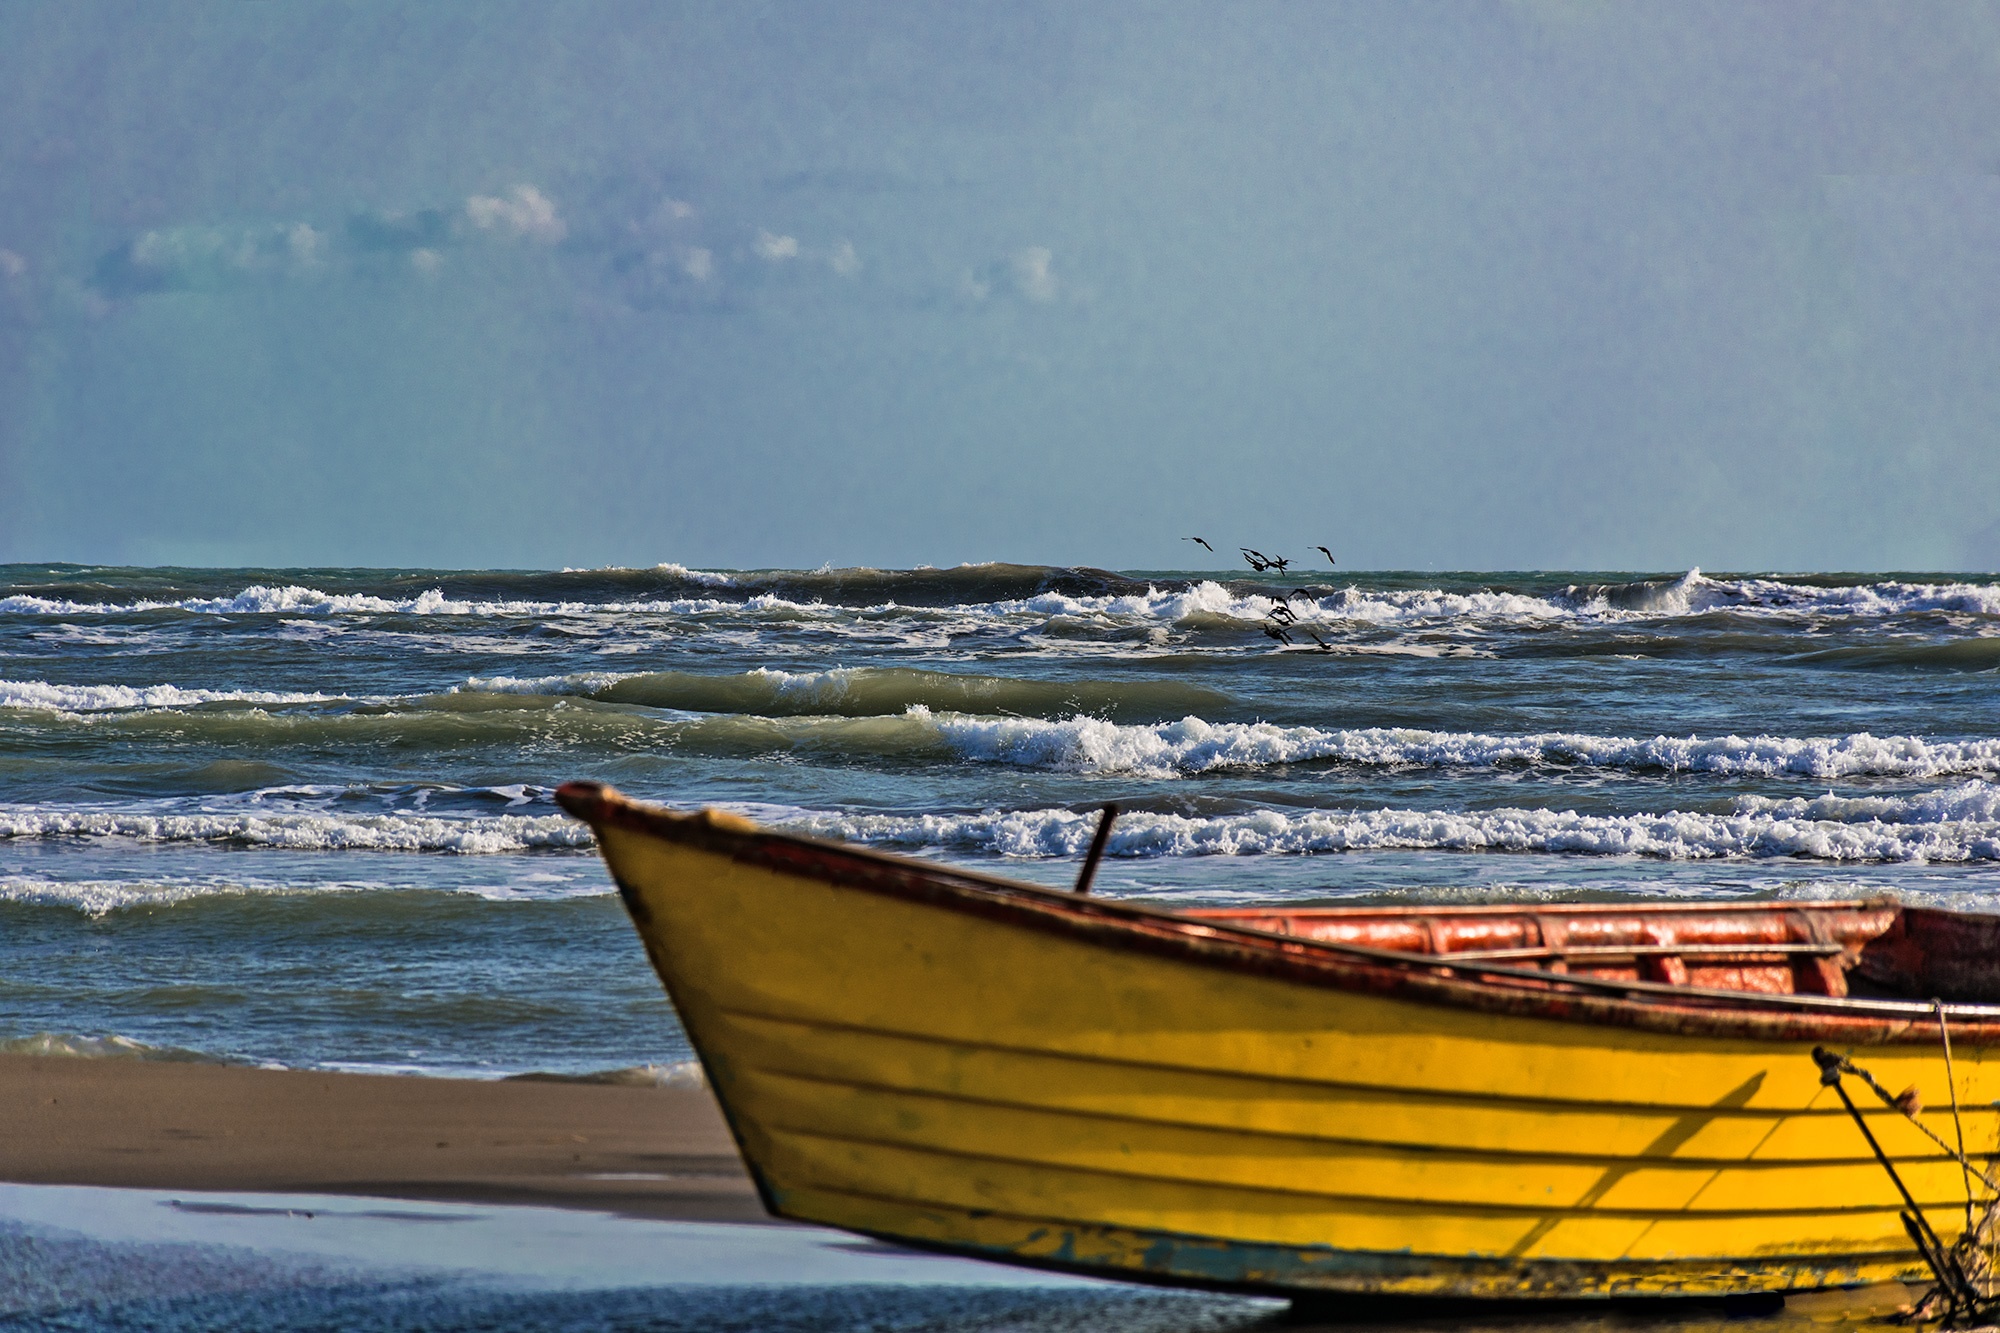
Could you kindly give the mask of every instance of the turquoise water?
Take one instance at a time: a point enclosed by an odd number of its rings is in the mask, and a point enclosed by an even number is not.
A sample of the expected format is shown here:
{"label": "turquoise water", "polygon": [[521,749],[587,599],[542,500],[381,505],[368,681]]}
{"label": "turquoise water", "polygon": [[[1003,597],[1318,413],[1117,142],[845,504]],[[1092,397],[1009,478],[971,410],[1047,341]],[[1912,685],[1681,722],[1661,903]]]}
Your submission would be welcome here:
{"label": "turquoise water", "polygon": [[1103,801],[1123,806],[1100,890],[1167,903],[1667,896],[1725,898],[1884,893],[2000,909],[2000,580],[1959,576],[1293,573],[1282,577],[979,565],[946,570],[697,571],[670,565],[648,570],[537,572],[0,567],[0,1042],[9,1047],[486,1075],[675,1065],[689,1050],[621,915],[586,834],[548,799],[557,782],[587,776],[666,803],[718,803],[773,823],[1057,883],[1071,879]]}

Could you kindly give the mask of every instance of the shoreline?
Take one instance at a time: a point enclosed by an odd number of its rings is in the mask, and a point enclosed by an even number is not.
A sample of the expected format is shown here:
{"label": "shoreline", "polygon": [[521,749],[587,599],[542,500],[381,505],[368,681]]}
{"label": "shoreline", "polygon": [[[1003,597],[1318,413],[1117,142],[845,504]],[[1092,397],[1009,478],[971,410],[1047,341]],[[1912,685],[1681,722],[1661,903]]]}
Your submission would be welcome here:
{"label": "shoreline", "polygon": [[12,1183],[250,1192],[343,1194],[434,1201],[563,1207],[666,1220],[784,1224],[765,1213],[712,1096],[701,1088],[624,1086],[532,1080],[508,1081],[265,1069],[190,1063],[0,1054],[0,1179]]}

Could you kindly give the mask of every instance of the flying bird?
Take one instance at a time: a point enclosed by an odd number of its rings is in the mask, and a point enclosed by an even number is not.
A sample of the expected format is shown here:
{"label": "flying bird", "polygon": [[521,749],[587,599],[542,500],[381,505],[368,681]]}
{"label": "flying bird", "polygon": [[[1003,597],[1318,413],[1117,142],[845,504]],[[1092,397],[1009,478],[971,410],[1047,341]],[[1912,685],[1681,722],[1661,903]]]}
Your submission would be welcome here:
{"label": "flying bird", "polygon": [[1268,625],[1264,627],[1265,634],[1275,640],[1279,640],[1288,645],[1294,642],[1290,636],[1282,626]]}
{"label": "flying bird", "polygon": [[1322,638],[1310,627],[1306,627],[1304,631],[1318,644],[1318,652],[1333,652],[1333,645]]}
{"label": "flying bird", "polygon": [[1183,540],[1188,540],[1196,543],[1202,546],[1206,550],[1213,554],[1213,548],[1203,539],[1197,536],[1183,538]]}
{"label": "flying bird", "polygon": [[1269,613],[1270,618],[1282,625],[1295,622],[1297,618],[1287,603],[1281,601],[1274,606]]}
{"label": "flying bird", "polygon": [[1269,556],[1253,548],[1239,548],[1243,553],[1246,560],[1255,571],[1262,572],[1268,569],[1275,569],[1283,573],[1290,563],[1289,558]]}
{"label": "flying bird", "polygon": [[1331,565],[1337,565],[1337,562],[1327,547],[1323,546],[1316,546],[1312,549],[1320,550],[1328,559]]}

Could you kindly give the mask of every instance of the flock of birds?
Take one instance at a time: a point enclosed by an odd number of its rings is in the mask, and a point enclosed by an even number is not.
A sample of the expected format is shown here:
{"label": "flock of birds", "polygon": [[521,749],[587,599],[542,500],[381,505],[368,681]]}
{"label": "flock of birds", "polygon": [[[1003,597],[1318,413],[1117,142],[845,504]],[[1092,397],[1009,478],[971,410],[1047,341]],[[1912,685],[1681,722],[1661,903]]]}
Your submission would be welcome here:
{"label": "flock of birds", "polygon": [[[1289,646],[1296,645],[1291,633],[1294,629],[1310,637],[1317,646],[1313,651],[1331,653],[1335,648],[1309,626],[1301,624],[1288,604],[1292,596],[1311,597],[1307,589],[1285,589],[1279,591],[1277,601],[1267,618],[1269,622],[1263,626],[1264,633],[1273,640]],[[1286,557],[1268,555],[1253,548],[1240,547],[1243,557],[1255,572],[1277,571],[1281,574],[1287,572],[1292,561]],[[1200,536],[1182,538],[1194,542],[1213,554],[1215,549]],[[1328,548],[1322,545],[1312,547],[1327,557],[1330,565],[1337,566],[1337,562]]]}

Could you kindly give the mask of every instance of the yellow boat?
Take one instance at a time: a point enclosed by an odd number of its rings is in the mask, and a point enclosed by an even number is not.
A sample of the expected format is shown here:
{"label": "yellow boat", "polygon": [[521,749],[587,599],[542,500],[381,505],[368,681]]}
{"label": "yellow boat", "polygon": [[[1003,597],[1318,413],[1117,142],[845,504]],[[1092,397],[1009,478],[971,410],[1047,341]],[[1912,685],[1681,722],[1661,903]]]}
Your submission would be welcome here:
{"label": "yellow boat", "polygon": [[[1860,1095],[1867,1126],[1946,1245],[1986,1210],[2000,1130],[1999,920],[1881,902],[1164,912],[770,830],[721,812],[676,813],[574,782],[557,799],[590,825],[772,1214],[966,1255],[1146,1281],[1287,1294],[1343,1292],[1493,1298],[1781,1292],[1931,1277],[1899,1214],[1907,1205],[1811,1054],[1817,1045],[1852,1058],[1918,1114]],[[1962,1134],[1970,1170],[1938,1145]]]}

